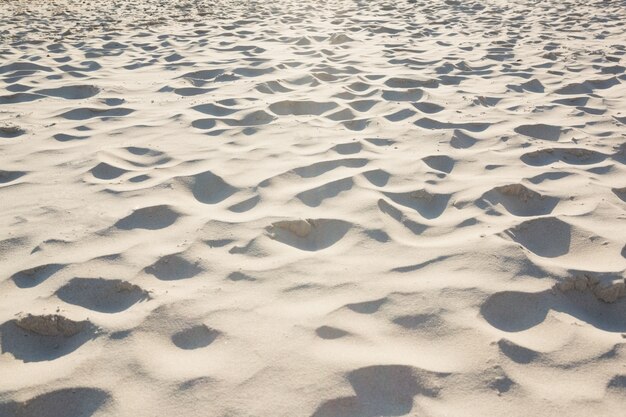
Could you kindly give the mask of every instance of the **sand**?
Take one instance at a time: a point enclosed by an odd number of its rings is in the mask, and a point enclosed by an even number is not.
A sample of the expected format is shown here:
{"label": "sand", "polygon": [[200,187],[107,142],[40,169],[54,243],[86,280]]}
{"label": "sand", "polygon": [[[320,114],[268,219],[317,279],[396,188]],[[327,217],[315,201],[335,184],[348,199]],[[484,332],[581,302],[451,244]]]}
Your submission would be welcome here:
{"label": "sand", "polygon": [[323,417],[428,416],[624,416],[626,402],[626,8],[622,1],[347,1],[132,1],[4,0],[0,10],[0,417],[314,416]]}

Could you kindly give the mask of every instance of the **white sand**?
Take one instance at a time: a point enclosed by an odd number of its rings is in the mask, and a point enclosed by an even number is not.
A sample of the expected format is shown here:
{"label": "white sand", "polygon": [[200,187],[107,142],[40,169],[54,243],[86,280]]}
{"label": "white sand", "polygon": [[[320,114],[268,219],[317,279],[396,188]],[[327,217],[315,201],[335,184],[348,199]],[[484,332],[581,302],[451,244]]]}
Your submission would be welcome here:
{"label": "white sand", "polygon": [[626,411],[626,34],[624,1],[347,1],[134,1],[2,0],[0,12],[0,417],[314,416],[319,417],[432,416],[623,416]]}

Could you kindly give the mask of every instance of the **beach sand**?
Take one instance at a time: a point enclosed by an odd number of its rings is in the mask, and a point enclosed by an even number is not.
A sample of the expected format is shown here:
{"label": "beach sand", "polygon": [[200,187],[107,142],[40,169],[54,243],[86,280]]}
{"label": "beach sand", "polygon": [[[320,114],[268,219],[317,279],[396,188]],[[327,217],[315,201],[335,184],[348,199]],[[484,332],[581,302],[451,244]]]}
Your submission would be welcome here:
{"label": "beach sand", "polygon": [[254,417],[281,416],[346,417],[623,416],[626,409],[626,8],[623,1],[424,1],[181,1],[9,0],[0,3],[0,417]]}

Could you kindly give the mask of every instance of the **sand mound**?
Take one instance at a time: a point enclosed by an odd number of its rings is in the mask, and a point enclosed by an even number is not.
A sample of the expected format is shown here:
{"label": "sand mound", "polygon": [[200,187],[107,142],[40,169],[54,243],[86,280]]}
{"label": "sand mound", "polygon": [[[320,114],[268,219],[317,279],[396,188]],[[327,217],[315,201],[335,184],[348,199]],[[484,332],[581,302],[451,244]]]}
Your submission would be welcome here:
{"label": "sand mound", "polygon": [[4,125],[0,126],[0,138],[7,138],[9,139],[18,137],[26,133],[23,129],[18,126],[12,125]]}
{"label": "sand mound", "polygon": [[267,229],[269,236],[273,239],[301,250],[314,251],[325,249],[333,245],[343,238],[352,226],[349,222],[333,219],[309,219],[301,220],[284,220],[272,223]]}
{"label": "sand mound", "polygon": [[409,192],[399,193],[392,193],[386,192],[384,194],[396,203],[414,210],[427,219],[433,219],[441,216],[446,209],[451,195],[441,194],[434,194],[424,189]]}
{"label": "sand mound", "polygon": [[57,336],[61,335],[67,337],[73,336],[81,331],[85,327],[85,322],[76,322],[59,315],[53,315],[37,316],[29,315],[16,321],[15,324],[20,328],[39,335],[46,336]]}
{"label": "sand mound", "polygon": [[0,326],[0,346],[3,353],[10,353],[17,359],[27,362],[36,362],[52,360],[71,353],[85,343],[96,336],[96,327],[88,321],[74,321],[60,315],[26,315],[26,316],[6,322]]}
{"label": "sand mound", "polygon": [[573,277],[568,277],[566,280],[555,285],[555,288],[563,292],[573,291],[588,292],[595,296],[598,299],[607,303],[613,303],[623,297],[626,297],[626,279],[622,278],[616,278],[606,282],[595,276],[585,275]]}
{"label": "sand mound", "polygon": [[495,206],[501,205],[510,213],[517,216],[536,216],[550,214],[559,202],[558,198],[545,196],[529,188],[522,184],[510,184],[496,187],[481,196],[481,200]]}

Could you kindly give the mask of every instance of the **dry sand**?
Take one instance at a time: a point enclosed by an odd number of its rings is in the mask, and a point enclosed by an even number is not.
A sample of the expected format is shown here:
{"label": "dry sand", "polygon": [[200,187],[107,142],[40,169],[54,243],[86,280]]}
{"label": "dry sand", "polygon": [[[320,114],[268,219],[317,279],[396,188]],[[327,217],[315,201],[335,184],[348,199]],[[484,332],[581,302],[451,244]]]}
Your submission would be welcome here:
{"label": "dry sand", "polygon": [[347,1],[119,1],[11,0],[0,4],[0,417],[312,416],[317,417],[433,416],[623,416],[626,411],[626,79],[625,1]]}

